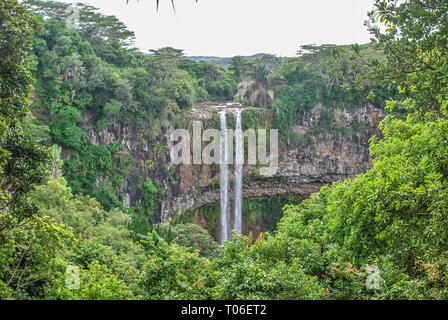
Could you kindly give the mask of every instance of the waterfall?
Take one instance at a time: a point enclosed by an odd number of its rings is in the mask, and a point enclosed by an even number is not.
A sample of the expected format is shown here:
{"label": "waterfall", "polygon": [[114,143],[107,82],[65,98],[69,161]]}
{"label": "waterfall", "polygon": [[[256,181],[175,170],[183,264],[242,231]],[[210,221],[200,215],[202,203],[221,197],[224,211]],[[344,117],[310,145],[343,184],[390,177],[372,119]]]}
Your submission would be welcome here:
{"label": "waterfall", "polygon": [[242,185],[243,175],[244,153],[244,140],[241,123],[241,119],[242,109],[235,109],[233,112],[235,119],[235,186],[234,219],[234,228],[237,234],[242,234]]}
{"label": "waterfall", "polygon": [[227,134],[226,111],[224,110],[220,111],[221,141],[220,149],[221,153],[220,164],[220,185],[221,225],[221,244],[228,240],[228,164],[227,166],[228,158]]}
{"label": "waterfall", "polygon": [[[220,194],[221,216],[221,244],[228,240],[229,232],[229,221],[228,217],[229,209],[229,197],[228,192],[229,186],[228,181],[229,179],[228,174],[229,152],[227,129],[226,109],[220,111],[220,136],[221,140],[220,145]],[[241,123],[242,113],[242,109],[231,109],[235,119],[235,190],[234,213],[234,228],[237,234],[242,234],[242,189],[243,175],[244,153],[244,140]]]}

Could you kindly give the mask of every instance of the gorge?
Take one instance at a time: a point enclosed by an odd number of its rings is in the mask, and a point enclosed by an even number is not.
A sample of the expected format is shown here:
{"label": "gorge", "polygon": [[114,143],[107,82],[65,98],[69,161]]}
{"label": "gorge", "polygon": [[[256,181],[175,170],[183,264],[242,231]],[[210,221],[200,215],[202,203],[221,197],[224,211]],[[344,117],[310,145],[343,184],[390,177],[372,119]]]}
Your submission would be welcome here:
{"label": "gorge", "polygon": [[[86,125],[86,131],[92,142],[99,145],[117,142],[125,146],[132,156],[132,169],[126,180],[124,191],[123,203],[128,206],[140,198],[134,174],[149,177],[154,181],[160,181],[165,193],[155,220],[161,222],[170,220],[178,214],[188,211],[192,217],[196,215],[195,222],[208,229],[216,239],[227,239],[229,233],[232,228],[245,233],[252,231],[256,234],[263,230],[262,226],[252,230],[242,218],[241,222],[230,217],[231,207],[229,203],[236,200],[236,204],[233,208],[234,215],[238,217],[241,210],[240,204],[243,199],[265,196],[293,195],[303,199],[318,191],[323,185],[353,177],[369,168],[371,164],[368,142],[372,135],[379,135],[378,123],[384,116],[384,110],[377,108],[370,104],[352,111],[342,108],[332,109],[330,116],[326,107],[321,104],[317,104],[312,108],[303,111],[300,117],[300,122],[293,128],[301,137],[298,141],[289,144],[285,143],[280,145],[278,170],[273,176],[260,176],[260,165],[235,165],[231,168],[222,162],[219,167],[203,164],[181,164],[167,169],[169,158],[168,151],[160,155],[161,162],[155,161],[154,169],[148,169],[144,161],[151,156],[151,138],[148,131],[139,138],[136,130],[117,121],[108,130],[96,130]],[[220,104],[212,103],[197,104],[183,120],[183,126],[192,130],[192,121],[199,120],[204,123],[204,128],[212,127],[221,129],[222,141],[226,141],[224,128],[245,129],[249,126],[269,128],[273,126],[273,114],[271,110],[260,108],[240,108],[232,102],[225,102]],[[207,225],[201,217],[200,207],[220,202],[221,214],[220,231],[214,226]],[[170,133],[177,125],[165,119],[160,122],[160,134],[155,138],[166,144]],[[329,117],[336,126],[335,130],[322,133],[314,131]],[[227,154],[221,153],[221,158],[228,158]],[[235,149],[239,150],[239,143],[235,143]]]}
{"label": "gorge", "polygon": [[[62,172],[74,194],[84,194],[95,198],[107,210],[117,208],[130,214],[138,231],[146,234],[154,225],[171,221],[180,216],[190,216],[187,220],[205,227],[218,243],[229,238],[231,229],[244,234],[272,230],[282,214],[280,209],[289,202],[299,202],[333,181],[353,177],[370,167],[369,138],[379,132],[376,128],[383,115],[384,99],[394,94],[394,89],[386,90],[370,85],[358,87],[357,77],[361,72],[360,68],[347,69],[351,54],[347,46],[324,45],[303,47],[309,52],[294,58],[279,57],[263,54],[253,61],[237,56],[232,58],[228,67],[205,61],[196,62],[186,57],[182,50],[169,47],[161,48],[148,55],[115,46],[112,39],[130,39],[132,33],[116,34],[112,26],[120,21],[102,17],[113,25],[103,30],[110,38],[95,37],[95,41],[82,30],[67,30],[52,6],[34,1],[29,6],[38,13],[44,12],[52,17],[35,37],[33,73],[36,79],[31,116],[28,121],[36,136],[47,145],[57,145],[61,148]],[[169,137],[175,129],[194,131],[195,121],[202,122],[202,131],[212,128],[220,130],[222,125],[236,132],[237,139],[232,146],[238,156],[246,143],[237,137],[239,130],[278,129],[280,144],[277,170],[271,172],[263,163],[218,165],[196,164],[173,165],[170,161]],[[369,55],[379,55],[365,44],[361,49]],[[340,73],[334,74],[331,70],[323,71],[330,62]],[[194,151],[185,157],[195,160]],[[87,15],[84,28],[90,28]],[[55,54],[55,59],[46,59]]]}
{"label": "gorge", "polygon": [[[376,0],[365,24],[372,37],[370,43],[301,45],[294,57],[263,54],[252,57],[234,56],[225,64],[191,60],[181,48],[165,47],[144,52],[134,46],[135,34],[121,21],[87,4],[36,0],[4,0],[0,2],[0,192],[0,300],[217,300],[221,301],[262,300],[446,300],[448,296],[448,81],[447,22],[448,2],[440,0]],[[276,12],[255,2],[228,23],[213,23],[226,15],[208,6],[191,36],[204,29],[215,38],[208,36],[206,46],[217,40],[224,55],[226,49],[241,50],[237,35],[252,46],[258,32],[264,44],[277,48],[269,35],[284,36],[292,43],[313,31],[288,24],[276,34],[262,29],[280,26],[266,21]],[[327,5],[316,11],[302,10],[323,29],[347,36],[352,32],[338,32],[336,24],[322,17]],[[353,6],[337,2],[344,12],[329,11],[339,22],[356,17]],[[240,17],[250,32],[231,32],[230,28]],[[67,14],[72,11],[79,13],[79,24],[69,24]],[[168,28],[149,29],[161,33],[164,43],[170,43]],[[293,13],[286,2],[274,8]],[[217,36],[228,34],[234,48]],[[286,14],[284,22],[301,20]],[[236,308],[242,316],[250,309]],[[217,19],[207,21],[215,11]]]}

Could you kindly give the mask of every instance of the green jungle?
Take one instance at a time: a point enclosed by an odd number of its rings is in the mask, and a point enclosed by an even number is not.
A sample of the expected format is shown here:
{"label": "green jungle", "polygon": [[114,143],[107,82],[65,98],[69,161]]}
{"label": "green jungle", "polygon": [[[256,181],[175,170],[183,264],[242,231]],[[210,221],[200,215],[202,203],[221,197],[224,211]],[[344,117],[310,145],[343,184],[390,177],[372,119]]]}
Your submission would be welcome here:
{"label": "green jungle", "polygon": [[[376,0],[367,25],[372,37],[371,43],[359,45],[302,45],[295,58],[264,54],[251,59],[236,55],[224,64],[189,59],[181,49],[166,47],[144,54],[133,47],[134,33],[115,17],[102,14],[96,8],[80,4],[80,28],[69,28],[64,19],[68,3],[32,0],[0,0],[0,300],[155,299],[364,299],[448,299],[448,2],[441,0]],[[335,125],[331,115],[339,107],[355,110],[368,104],[384,109],[386,115],[379,125],[381,136],[373,136],[368,143],[373,159],[371,168],[353,178],[326,185],[305,200],[289,195],[244,199],[243,210],[249,225],[263,220],[261,233],[235,234],[223,245],[217,243],[210,233],[219,218],[219,202],[198,208],[210,225],[208,229],[195,223],[193,210],[186,211],[168,221],[160,219],[161,205],[167,194],[158,176],[170,177],[174,186],[177,179],[175,166],[166,168],[168,151],[161,137],[161,123],[165,118],[181,129],[197,103],[233,101],[252,108],[243,119],[245,129],[258,125],[257,110],[269,110],[273,115],[272,126],[279,129],[280,145],[284,148],[313,137],[300,136],[294,129],[304,114],[320,103],[328,119],[312,129],[317,135],[338,132],[349,137],[362,129],[357,126],[342,129]],[[148,138],[152,156],[144,160],[144,167],[154,175],[143,176],[133,170],[131,152],[122,143],[98,144],[89,139],[89,131],[111,131],[118,121]],[[139,199],[128,206],[123,204],[126,181],[132,175]],[[79,287],[74,289],[67,285],[70,267],[79,270]],[[372,270],[380,270],[381,279],[371,286]]]}

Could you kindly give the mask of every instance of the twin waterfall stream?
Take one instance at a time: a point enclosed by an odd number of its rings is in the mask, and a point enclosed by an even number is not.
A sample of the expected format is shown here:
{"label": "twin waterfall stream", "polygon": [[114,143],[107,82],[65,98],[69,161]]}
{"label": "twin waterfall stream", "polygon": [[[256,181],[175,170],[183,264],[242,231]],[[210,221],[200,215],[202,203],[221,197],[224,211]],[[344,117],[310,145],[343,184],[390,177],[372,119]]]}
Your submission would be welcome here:
{"label": "twin waterfall stream", "polygon": [[[234,223],[233,228],[237,234],[242,234],[242,189],[243,175],[244,153],[244,140],[241,123],[242,113],[243,109],[237,108],[233,109],[224,109],[220,111],[220,125],[221,143],[220,148],[221,152],[220,157],[220,196],[221,218],[221,244],[229,240],[229,233],[231,228],[229,224],[229,171],[228,164],[234,162],[234,173],[235,179],[234,184],[235,188],[234,205]],[[233,113],[235,120],[235,129],[234,133],[235,141],[235,161],[233,162],[233,152],[230,154],[229,149],[233,150],[233,148],[229,148],[229,142],[233,144],[233,138],[232,141],[228,140],[227,117],[226,119],[227,111],[231,111]]]}

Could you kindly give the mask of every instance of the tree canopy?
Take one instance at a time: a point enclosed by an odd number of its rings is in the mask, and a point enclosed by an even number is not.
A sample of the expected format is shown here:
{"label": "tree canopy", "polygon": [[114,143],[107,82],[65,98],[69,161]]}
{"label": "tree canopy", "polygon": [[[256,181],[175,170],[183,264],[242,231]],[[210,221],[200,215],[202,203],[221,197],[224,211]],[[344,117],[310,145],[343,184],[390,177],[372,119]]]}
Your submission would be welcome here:
{"label": "tree canopy", "polygon": [[[370,16],[388,26],[384,33],[372,24],[373,46],[353,46],[354,51],[332,45],[304,46],[299,57],[287,59],[269,57],[251,64],[234,57],[231,70],[213,63],[188,61],[180,49],[162,48],[147,56],[129,49],[112,30],[110,36],[69,29],[55,16],[39,23],[17,0],[2,0],[0,4],[0,138],[0,299],[448,299],[448,293],[448,115],[446,91],[448,56],[446,51],[447,1],[427,0],[375,0],[375,10]],[[149,220],[164,194],[159,181],[136,176],[136,185],[143,193],[139,205],[129,210],[123,207],[117,194],[129,165],[129,156],[119,144],[93,145],[78,122],[89,113],[98,128],[108,128],[118,119],[139,125],[144,131],[154,130],[162,110],[175,110],[173,116],[189,110],[194,101],[234,97],[240,76],[250,102],[272,108],[282,129],[287,130],[297,123],[300,112],[320,102],[326,103],[328,109],[384,102],[390,112],[380,125],[383,137],[372,137],[369,147],[374,158],[372,168],[354,178],[332,183],[299,204],[288,204],[283,207],[283,217],[273,232],[261,233],[259,237],[236,235],[219,247],[201,226],[174,221],[161,225],[137,225],[141,218]],[[149,168],[164,150],[159,140],[153,139],[154,158],[144,164]],[[35,118],[44,117],[48,130],[40,129],[30,119],[30,104]],[[69,287],[70,270],[79,270],[79,288]],[[72,157],[61,163],[61,148],[56,143],[71,151]],[[97,26],[116,21],[104,16],[95,16]],[[273,96],[275,77],[282,80],[283,89]],[[49,1],[44,13],[59,6]],[[399,85],[400,94],[385,86]],[[32,72],[37,80],[32,90]],[[393,112],[398,109],[405,109],[405,114]],[[45,7],[39,1],[37,12]],[[39,135],[40,145],[32,135]],[[89,189],[96,181],[99,187]]]}

